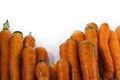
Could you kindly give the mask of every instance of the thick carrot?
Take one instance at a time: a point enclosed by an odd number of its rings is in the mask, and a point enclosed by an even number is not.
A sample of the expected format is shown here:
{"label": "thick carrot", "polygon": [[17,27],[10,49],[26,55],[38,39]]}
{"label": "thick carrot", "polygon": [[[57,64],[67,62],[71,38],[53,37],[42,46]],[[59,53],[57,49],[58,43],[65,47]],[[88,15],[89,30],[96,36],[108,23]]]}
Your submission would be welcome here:
{"label": "thick carrot", "polygon": [[36,53],[34,48],[30,47],[25,47],[27,48],[24,48],[22,55],[22,62],[23,60],[22,64],[23,62],[22,67],[22,72],[23,80],[35,80],[36,79],[35,75],[36,65],[36,60],[37,62],[36,57]]}
{"label": "thick carrot", "polygon": [[43,62],[39,62],[37,65],[36,70],[36,74],[37,80],[50,80],[50,67],[45,63],[47,62],[41,61]]}
{"label": "thick carrot", "polygon": [[59,52],[60,58],[63,58],[67,60],[67,53],[66,46],[66,42],[62,43],[59,47]]}
{"label": "thick carrot", "polygon": [[56,64],[56,68],[58,79],[59,80],[71,80],[71,70],[70,65],[68,61],[64,59],[59,59],[61,60],[58,60]]}
{"label": "thick carrot", "polygon": [[111,55],[109,48],[108,43],[110,32],[109,25],[106,23],[104,23],[100,25],[99,32],[99,45],[100,53],[103,63],[103,67],[104,65],[103,70],[104,70],[103,73],[104,71],[103,76],[103,80],[108,80],[109,78],[109,80],[113,79],[114,70],[113,65],[113,63]]}
{"label": "thick carrot", "polygon": [[33,37],[31,32],[30,31],[29,35],[28,35],[24,38],[23,45],[24,48],[28,46],[30,47],[34,47],[35,45],[35,41],[34,37]]}
{"label": "thick carrot", "polygon": [[22,76],[21,78],[22,75],[20,74],[22,73],[21,70],[21,60],[23,45],[23,36],[22,32],[18,31],[15,31],[12,35],[10,43],[10,65],[9,63],[10,71],[10,80],[21,80]]}
{"label": "thick carrot", "polygon": [[67,52],[68,60],[70,63],[72,70],[72,80],[81,80],[80,66],[79,63],[78,50],[78,45],[76,40],[72,38],[68,38],[70,39],[67,39],[66,43],[67,47]]}
{"label": "thick carrot", "polygon": [[120,45],[120,26],[117,26],[115,32],[116,32],[118,36],[119,43]]}
{"label": "thick carrot", "polygon": [[83,79],[84,80],[100,80],[100,78],[98,74],[98,68],[95,56],[95,53],[93,52],[95,52],[93,44],[88,40],[83,40],[85,41],[81,41],[79,44],[79,54],[80,60],[81,68]]}
{"label": "thick carrot", "polygon": [[94,28],[90,27],[92,28],[87,27],[87,29],[85,29],[85,38],[90,41],[93,45],[95,49],[95,53],[94,51],[95,55],[95,56],[97,64],[97,74],[100,78],[99,69],[99,65],[98,61],[99,63],[98,58],[98,30],[97,32]]}
{"label": "thick carrot", "polygon": [[45,61],[47,64],[48,60],[48,54],[45,48],[41,47],[37,47],[36,49],[37,57],[37,63],[40,61]]}
{"label": "thick carrot", "polygon": [[3,30],[0,32],[0,47],[1,51],[0,49],[1,53],[1,65],[2,63],[1,68],[1,80],[9,80],[9,60],[10,50],[9,52],[10,48],[10,44],[11,32],[9,30],[9,24],[8,19],[4,24]]}
{"label": "thick carrot", "polygon": [[72,38],[77,40],[78,43],[83,40],[85,39],[85,37],[84,33],[78,30],[77,30],[73,32],[71,36]]}
{"label": "thick carrot", "polygon": [[92,22],[91,22],[87,24],[85,30],[88,29],[92,28],[96,30],[97,31],[98,31],[98,27],[96,23]]}
{"label": "thick carrot", "polygon": [[117,32],[111,31],[110,34],[109,42],[109,46],[111,54],[113,61],[115,73],[115,75],[117,79],[118,80],[120,80],[120,47],[118,37],[116,33]]}
{"label": "thick carrot", "polygon": [[56,64],[55,66],[54,62],[50,62],[50,80],[58,80],[57,77],[56,68]]}

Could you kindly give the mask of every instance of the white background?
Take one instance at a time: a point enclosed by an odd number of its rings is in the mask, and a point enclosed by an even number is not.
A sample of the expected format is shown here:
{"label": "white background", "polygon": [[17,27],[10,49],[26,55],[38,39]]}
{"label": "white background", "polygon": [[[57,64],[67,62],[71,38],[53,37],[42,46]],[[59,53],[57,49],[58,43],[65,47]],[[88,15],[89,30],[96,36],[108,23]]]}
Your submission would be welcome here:
{"label": "white background", "polygon": [[73,31],[78,30],[80,30],[84,32],[85,25],[90,22],[94,22],[98,24],[98,27],[101,23],[106,22],[110,25],[110,28],[114,30],[116,27],[116,26],[120,25],[120,6],[119,1],[113,0],[0,0],[0,30],[1,30],[3,26],[2,25],[5,21],[7,19],[9,20],[11,28],[10,26],[11,33],[17,30],[22,31],[25,37],[30,31],[31,31],[36,40],[36,47],[39,46],[45,47],[48,52],[50,59],[50,61],[52,61],[56,62],[59,58],[59,45],[64,42],[65,42],[66,39],[69,38]]}

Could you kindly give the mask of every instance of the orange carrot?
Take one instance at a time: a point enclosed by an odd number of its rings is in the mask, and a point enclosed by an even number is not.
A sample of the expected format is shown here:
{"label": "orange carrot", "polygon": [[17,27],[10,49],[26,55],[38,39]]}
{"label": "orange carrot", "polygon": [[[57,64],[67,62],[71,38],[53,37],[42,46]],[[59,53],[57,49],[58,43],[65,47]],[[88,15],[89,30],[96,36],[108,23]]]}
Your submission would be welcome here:
{"label": "orange carrot", "polygon": [[120,47],[118,37],[116,33],[117,32],[111,31],[110,33],[109,46],[111,54],[113,61],[115,73],[115,75],[117,79],[118,80],[120,80]]}
{"label": "orange carrot", "polygon": [[67,60],[67,53],[66,46],[66,42],[65,42],[61,44],[59,48],[59,52],[60,58],[63,58]]}
{"label": "orange carrot", "polygon": [[31,32],[30,31],[29,35],[28,35],[24,38],[23,45],[24,48],[28,46],[30,47],[34,47],[35,45],[35,41],[34,37],[33,37]]}
{"label": "orange carrot", "polygon": [[78,42],[78,43],[83,40],[85,39],[85,37],[84,33],[78,30],[77,30],[73,32],[71,36],[72,38],[77,40]]}
{"label": "orange carrot", "polygon": [[21,52],[22,54],[23,44],[23,36],[22,32],[18,31],[15,31],[12,35],[10,43],[10,65],[9,63],[10,71],[10,80],[21,80],[22,76],[21,78],[21,54],[22,56]]}
{"label": "orange carrot", "polygon": [[1,65],[2,63],[1,68],[1,80],[9,80],[9,57],[10,53],[9,48],[10,50],[10,44],[11,32],[9,30],[9,26],[8,19],[4,24],[3,30],[0,32],[0,40],[1,54]]}
{"label": "orange carrot", "polygon": [[117,26],[116,30],[114,31],[116,32],[118,36],[119,43],[120,45],[120,26]]}
{"label": "orange carrot", "polygon": [[45,48],[41,47],[37,47],[36,49],[37,57],[37,62],[41,61],[45,61],[47,64],[48,60],[48,54]]}
{"label": "orange carrot", "polygon": [[109,25],[106,23],[104,23],[100,25],[99,34],[99,42],[100,54],[102,58],[104,68],[103,66],[104,73],[103,74],[103,80],[109,80],[113,79],[114,70],[113,65],[113,63],[111,55],[109,48],[108,43],[110,32]]}
{"label": "orange carrot", "polygon": [[37,65],[36,70],[36,74],[37,80],[50,80],[50,67],[45,63],[47,62],[41,61],[43,62],[39,62]]}
{"label": "orange carrot", "polygon": [[80,60],[81,68],[83,79],[84,80],[100,80],[100,78],[98,74],[98,70],[97,66],[98,68],[95,56],[95,53],[93,52],[95,52],[93,44],[88,40],[83,40],[85,41],[81,41],[79,44],[79,54]]}
{"label": "orange carrot", "polygon": [[90,28],[97,30],[95,31],[98,31],[98,27],[96,23],[92,22],[91,22],[87,24],[85,30],[87,29],[91,29]]}
{"label": "orange carrot", "polygon": [[54,62],[50,62],[50,80],[58,80],[57,77],[56,68],[56,64],[55,66]]}
{"label": "orange carrot", "polygon": [[36,77],[35,76],[36,62],[36,53],[34,48],[27,46],[29,47],[24,48],[22,55],[22,62],[23,60],[22,70],[23,72],[22,71],[23,79],[24,80],[35,80]]}
{"label": "orange carrot", "polygon": [[[97,75],[100,76],[99,72],[99,68],[98,61],[99,63],[98,58],[98,33],[95,29],[91,27],[90,29],[88,26],[86,30],[85,28],[85,38],[90,41],[93,45],[95,49],[95,53],[94,51],[95,55],[95,56],[97,64]],[[92,25],[91,24],[91,26],[92,26]]]}
{"label": "orange carrot", "polygon": [[81,80],[80,67],[79,63],[78,50],[78,45],[76,40],[72,38],[68,38],[70,39],[67,39],[66,43],[67,47],[67,52],[68,60],[70,63],[72,70],[72,79],[75,80]]}
{"label": "orange carrot", "polygon": [[64,59],[61,59],[57,61],[56,68],[57,72],[58,80],[71,80],[71,76],[70,73],[71,75],[71,70],[69,62]]}

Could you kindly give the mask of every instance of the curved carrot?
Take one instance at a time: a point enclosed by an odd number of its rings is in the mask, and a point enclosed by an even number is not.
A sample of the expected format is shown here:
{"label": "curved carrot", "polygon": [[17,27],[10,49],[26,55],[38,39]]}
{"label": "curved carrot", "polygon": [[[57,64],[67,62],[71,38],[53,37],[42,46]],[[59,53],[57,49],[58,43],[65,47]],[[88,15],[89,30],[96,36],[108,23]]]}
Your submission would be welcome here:
{"label": "curved carrot", "polygon": [[42,62],[44,61],[40,62],[37,64],[36,70],[36,74],[37,80],[50,80],[50,67],[45,63],[47,62]]}
{"label": "curved carrot", "polygon": [[119,43],[120,45],[120,26],[117,26],[115,32],[116,32],[118,36]]}
{"label": "curved carrot", "polygon": [[37,57],[37,62],[41,61],[45,61],[47,64],[48,60],[48,54],[45,48],[41,47],[37,47],[36,49]]}
{"label": "curved carrot", "polygon": [[71,36],[71,38],[75,39],[79,42],[78,43],[83,40],[85,39],[85,37],[84,33],[78,30],[77,30],[73,32]]}
{"label": "curved carrot", "polygon": [[69,40],[68,38],[66,42],[67,46],[67,52],[68,60],[70,63],[72,70],[72,79],[75,80],[81,80],[80,66],[79,62],[78,51],[78,45],[76,40],[72,38],[69,38]]}
{"label": "curved carrot", "polygon": [[103,71],[103,80],[113,79],[114,70],[113,65],[113,63],[109,48],[108,43],[110,32],[109,25],[106,23],[104,23],[100,25],[99,34],[99,42],[100,54],[102,58],[104,68],[103,66],[104,73]]}
{"label": "curved carrot", "polygon": [[[93,45],[95,49],[95,53],[94,51],[95,55],[95,56],[97,64],[100,64],[97,62],[99,62],[98,59],[98,33],[95,29],[91,27],[90,29],[88,26],[86,30],[85,28],[85,38],[90,41]],[[97,67],[97,75],[100,76],[99,71],[99,65]]]}
{"label": "curved carrot", "polygon": [[58,80],[57,77],[56,69],[56,65],[52,62],[50,62],[50,80]]}
{"label": "curved carrot", "polygon": [[0,41],[1,55],[1,80],[9,80],[9,60],[10,50],[9,52],[10,48],[10,44],[11,32],[9,30],[9,24],[8,19],[4,24],[3,30],[0,32]]}
{"label": "curved carrot", "polygon": [[116,33],[117,32],[111,31],[110,33],[109,46],[111,54],[113,61],[115,73],[115,75],[117,79],[118,80],[120,80],[120,47],[118,37]]}
{"label": "curved carrot", "polygon": [[36,62],[36,53],[34,48],[30,47],[25,47],[27,48],[24,48],[22,55],[22,62],[23,60],[22,64],[23,62],[22,67],[22,69],[23,73],[22,71],[23,76],[23,80],[35,80],[36,77],[35,76]]}
{"label": "curved carrot", "polygon": [[22,76],[21,78],[21,54],[22,56],[21,52],[22,54],[23,44],[23,36],[22,32],[18,31],[15,31],[12,35],[10,43],[10,65],[9,63],[10,71],[10,80],[21,80]]}
{"label": "curved carrot", "polygon": [[97,31],[98,31],[98,27],[96,23],[92,22],[91,22],[87,24],[85,28],[86,29],[84,30],[89,29],[91,28],[96,30]]}
{"label": "curved carrot", "polygon": [[100,78],[98,74],[98,68],[96,60],[94,51],[94,47],[92,43],[88,40],[83,40],[85,41],[81,41],[79,44],[79,54],[80,60],[81,68],[83,79],[84,80],[100,80]]}
{"label": "curved carrot", "polygon": [[57,61],[56,68],[57,72],[58,80],[71,80],[71,73],[70,66],[69,62],[64,59],[61,59]]}
{"label": "curved carrot", "polygon": [[33,37],[31,32],[30,31],[29,35],[28,35],[24,38],[23,45],[24,48],[28,46],[30,47],[34,47],[35,45],[35,41],[34,37]]}
{"label": "curved carrot", "polygon": [[62,43],[59,47],[59,52],[60,58],[63,58],[67,60],[67,53],[66,46],[66,42]]}

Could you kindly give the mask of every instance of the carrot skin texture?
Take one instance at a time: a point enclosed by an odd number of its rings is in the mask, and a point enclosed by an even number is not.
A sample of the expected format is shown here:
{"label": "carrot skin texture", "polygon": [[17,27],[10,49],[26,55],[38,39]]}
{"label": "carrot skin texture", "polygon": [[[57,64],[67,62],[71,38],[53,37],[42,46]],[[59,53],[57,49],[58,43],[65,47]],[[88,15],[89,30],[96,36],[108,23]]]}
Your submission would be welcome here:
{"label": "carrot skin texture", "polygon": [[30,47],[34,47],[35,45],[35,39],[32,35],[30,31],[29,35],[26,36],[23,41],[23,46],[24,48],[28,46]]}
{"label": "carrot skin texture", "polygon": [[59,80],[72,80],[71,77],[71,71],[70,73],[71,70],[70,65],[68,61],[64,59],[59,59],[61,60],[58,60],[56,64],[56,68],[58,79]]}
{"label": "carrot skin texture", "polygon": [[67,52],[66,48],[67,50],[66,46],[66,42],[62,43],[59,47],[59,52],[60,58],[63,58],[67,60]]}
{"label": "carrot skin texture", "polygon": [[38,47],[36,48],[37,58],[37,63],[41,61],[43,61],[47,63],[48,61],[48,55],[47,50],[43,47]]}
{"label": "carrot skin texture", "polygon": [[22,71],[23,75],[22,73],[23,77],[23,80],[35,80],[36,78],[35,74],[36,64],[36,60],[37,62],[36,57],[36,53],[34,49],[35,48],[29,47],[25,47],[27,48],[24,48],[22,55],[22,59],[23,63],[22,68],[23,73]]}
{"label": "carrot skin texture", "polygon": [[79,62],[78,51],[78,45],[76,40],[72,38],[69,38],[69,40],[68,38],[66,42],[67,46],[67,55],[68,53],[67,57],[68,55],[68,60],[71,66],[72,72],[72,80],[81,80],[80,66]]}
{"label": "carrot skin texture", "polygon": [[99,45],[100,53],[103,63],[103,67],[104,65],[103,70],[104,70],[103,73],[104,71],[103,76],[103,80],[110,79],[110,80],[113,79],[114,70],[113,65],[113,63],[111,55],[108,44],[109,36],[110,36],[110,32],[109,25],[106,23],[104,23],[100,25],[99,32]]}
{"label": "carrot skin texture", "polygon": [[115,73],[115,78],[116,76],[117,80],[120,80],[120,47],[118,37],[116,32],[112,31],[110,33],[109,46],[111,54],[113,61]]}
{"label": "carrot skin texture", "polygon": [[92,22],[91,22],[87,24],[85,28],[85,30],[91,28],[96,30],[97,31],[98,31],[98,27],[96,23]]}
{"label": "carrot skin texture", "polygon": [[75,39],[75,41],[76,39],[78,43],[83,40],[85,39],[85,34],[82,32],[78,30],[74,31],[71,35],[71,38]]}
{"label": "carrot skin texture", "polygon": [[57,77],[56,66],[52,61],[50,64],[50,80],[58,80]]}
{"label": "carrot skin texture", "polygon": [[10,80],[21,80],[22,76],[21,78],[22,75],[20,74],[22,73],[21,70],[21,60],[23,45],[23,36],[21,32],[19,31],[15,31],[12,35],[10,43],[10,65],[9,63],[10,71]]}
{"label": "carrot skin texture", "polygon": [[83,79],[84,80],[100,80],[100,77],[98,75],[97,68],[97,64],[94,51],[94,47],[92,43],[88,40],[85,40],[79,43],[79,54],[80,60],[81,68]]}
{"label": "carrot skin texture", "polygon": [[37,65],[36,70],[36,74],[37,80],[50,80],[50,67],[45,63],[47,62],[39,62]]}
{"label": "carrot skin texture", "polygon": [[117,26],[115,30],[115,32],[116,32],[118,36],[119,43],[120,45],[120,26]]}
{"label": "carrot skin texture", "polygon": [[10,44],[11,32],[9,30],[9,25],[7,20],[5,24],[4,22],[4,27],[6,26],[6,28],[3,28],[3,29],[0,33],[0,47],[1,51],[0,49],[1,53],[1,59],[0,57],[1,61],[0,59],[1,62],[0,68],[1,67],[0,69],[1,73],[1,78],[0,76],[1,80],[9,80],[10,76],[9,78],[9,62],[10,50],[9,52],[10,48]]}

